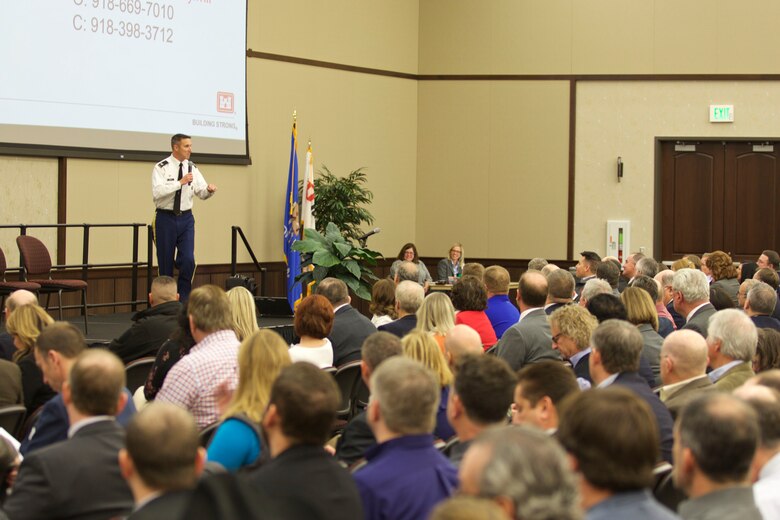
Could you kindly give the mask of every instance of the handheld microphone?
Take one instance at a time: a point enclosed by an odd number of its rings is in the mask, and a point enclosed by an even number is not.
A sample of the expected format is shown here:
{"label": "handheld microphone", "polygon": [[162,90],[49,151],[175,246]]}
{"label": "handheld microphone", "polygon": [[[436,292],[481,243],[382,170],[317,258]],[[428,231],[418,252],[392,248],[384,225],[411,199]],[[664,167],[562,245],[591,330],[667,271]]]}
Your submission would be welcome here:
{"label": "handheld microphone", "polygon": [[358,238],[359,241],[364,242],[369,237],[375,234],[377,234],[382,230],[378,227],[376,228],[375,228]]}
{"label": "handheld microphone", "polygon": [[[193,166],[191,161],[188,161],[188,174],[191,174],[192,172],[192,168]],[[191,186],[192,183],[191,179],[189,183],[188,181],[188,186]]]}

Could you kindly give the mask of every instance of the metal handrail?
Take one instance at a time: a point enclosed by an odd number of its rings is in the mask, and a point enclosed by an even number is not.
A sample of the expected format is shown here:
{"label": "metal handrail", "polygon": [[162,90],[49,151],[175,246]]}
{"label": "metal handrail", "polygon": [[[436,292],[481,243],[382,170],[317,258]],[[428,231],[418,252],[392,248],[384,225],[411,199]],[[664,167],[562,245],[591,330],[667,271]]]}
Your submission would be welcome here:
{"label": "metal handrail", "polygon": [[[84,224],[24,224],[0,225],[0,229],[19,229],[20,235],[27,235],[27,229],[83,228],[82,249],[82,262],[78,264],[64,264],[52,265],[52,269],[61,270],[77,268],[81,270],[81,279],[87,282],[90,268],[132,267],[132,274],[131,301],[127,302],[97,303],[87,303],[87,308],[104,307],[130,304],[132,311],[136,311],[139,303],[144,304],[148,301],[138,299],[138,268],[146,265],[147,277],[147,293],[151,291],[152,269],[153,231],[151,225],[139,223],[118,223],[96,224],[82,223]],[[89,262],[89,252],[90,232],[91,228],[129,228],[132,227],[133,231],[132,262],[120,263],[102,263],[94,264]],[[138,252],[140,229],[143,225],[147,227],[147,262],[138,262]],[[24,279],[24,269],[21,265],[17,268],[10,268],[5,271],[20,272],[20,279]],[[81,306],[63,306],[63,309],[81,308]]]}
{"label": "metal handrail", "polygon": [[234,276],[237,274],[237,237],[240,236],[246,249],[250,256],[257,270],[261,274],[259,288],[260,296],[264,296],[265,273],[267,269],[261,266],[240,226],[231,226],[231,275]]}

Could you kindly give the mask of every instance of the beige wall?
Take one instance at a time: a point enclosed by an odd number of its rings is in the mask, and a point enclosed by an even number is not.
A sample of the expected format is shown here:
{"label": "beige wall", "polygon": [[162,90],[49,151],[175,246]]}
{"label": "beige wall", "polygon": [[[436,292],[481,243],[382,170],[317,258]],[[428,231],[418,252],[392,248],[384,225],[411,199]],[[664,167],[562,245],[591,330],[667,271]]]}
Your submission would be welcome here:
{"label": "beige wall", "polygon": [[776,21],[780,18],[780,3],[773,0],[750,0],[743,2],[724,0],[589,0],[420,0],[420,55],[419,66],[421,74],[586,74],[779,73],[780,69],[776,54],[780,39]]}
{"label": "beige wall", "polygon": [[[655,163],[655,137],[715,137],[724,139],[743,137],[780,137],[777,122],[780,118],[780,82],[579,82],[577,94],[577,141],[575,166],[577,172],[574,241],[574,250],[593,249],[603,254],[605,248],[605,228],[607,219],[629,219],[632,223],[631,247],[634,251],[644,246],[648,254],[653,254],[653,227]],[[710,123],[708,119],[709,104],[734,104],[735,123]],[[624,163],[624,180],[618,184],[616,177],[616,159],[620,155]]]}
{"label": "beige wall", "polygon": [[567,211],[569,83],[565,81],[477,81],[455,82],[430,81],[419,83],[419,119],[416,240],[421,255],[444,257],[453,241],[463,242],[466,257],[525,258],[536,256],[563,258],[566,253]]}

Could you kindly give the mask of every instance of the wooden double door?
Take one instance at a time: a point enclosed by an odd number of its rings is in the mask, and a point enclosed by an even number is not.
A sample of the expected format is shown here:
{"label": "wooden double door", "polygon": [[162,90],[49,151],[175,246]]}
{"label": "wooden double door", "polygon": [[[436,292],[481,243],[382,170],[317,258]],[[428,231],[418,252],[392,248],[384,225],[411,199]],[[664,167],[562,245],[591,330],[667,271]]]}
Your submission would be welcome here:
{"label": "wooden double door", "polygon": [[663,260],[677,259],[686,254],[722,250],[730,253],[735,261],[755,260],[764,249],[780,250],[780,158],[780,142],[759,140],[738,142],[718,141],[661,141],[660,205],[661,254]]}

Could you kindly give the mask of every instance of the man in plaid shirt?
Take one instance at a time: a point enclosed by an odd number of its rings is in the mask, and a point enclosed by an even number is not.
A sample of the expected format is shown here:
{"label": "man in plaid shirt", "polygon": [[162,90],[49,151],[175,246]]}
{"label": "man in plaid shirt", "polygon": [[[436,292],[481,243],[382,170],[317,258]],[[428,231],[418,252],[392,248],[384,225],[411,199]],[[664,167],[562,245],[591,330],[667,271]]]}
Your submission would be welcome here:
{"label": "man in plaid shirt", "polygon": [[237,385],[237,357],[240,343],[233,329],[229,302],[225,291],[215,285],[206,285],[193,290],[188,301],[187,308],[192,335],[196,342],[189,353],[171,368],[156,398],[159,401],[172,403],[188,410],[193,414],[200,429],[220,419],[215,390],[226,380],[231,392]]}

